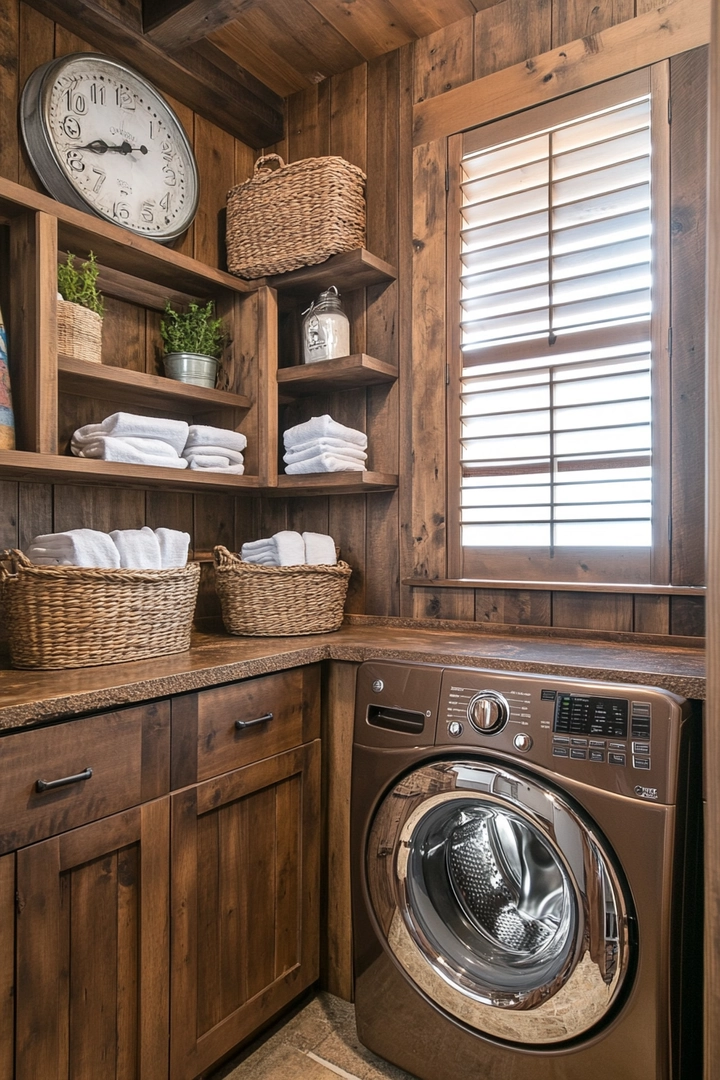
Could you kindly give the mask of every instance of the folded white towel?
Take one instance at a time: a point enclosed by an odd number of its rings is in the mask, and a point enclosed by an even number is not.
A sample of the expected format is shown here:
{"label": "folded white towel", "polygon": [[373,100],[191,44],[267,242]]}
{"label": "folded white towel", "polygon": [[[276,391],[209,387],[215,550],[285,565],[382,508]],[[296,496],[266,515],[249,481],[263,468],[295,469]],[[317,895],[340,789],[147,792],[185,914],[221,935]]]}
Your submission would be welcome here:
{"label": "folded white towel", "polygon": [[337,423],[328,413],[318,417],[312,417],[309,421],[295,426],[285,431],[283,436],[285,448],[290,449],[299,444],[307,443],[313,440],[328,437],[339,438],[351,444],[364,448],[367,444],[367,438],[364,433]]}
{"label": "folded white towel", "polygon": [[209,455],[207,458],[201,457],[195,457],[189,461],[189,466],[191,470],[201,470],[211,472],[219,472],[237,475],[243,475],[245,470],[244,464],[230,464],[226,458],[223,464],[212,464],[212,459]]}
{"label": "folded white towel", "polygon": [[120,438],[104,435],[97,435],[81,444],[76,443],[74,435],[71,445],[71,450],[76,456],[110,461],[184,469],[188,468],[188,462],[177,454],[172,447],[160,440],[139,438]]}
{"label": "folded white towel", "polygon": [[298,451],[294,450],[287,450],[283,459],[286,464],[293,464],[300,461],[309,460],[323,453],[328,453],[330,456],[364,462],[367,458],[367,453],[359,448],[351,446],[347,444],[340,448],[328,448],[323,446],[324,440],[319,440],[319,442],[306,449]]}
{"label": "folded white towel", "polygon": [[342,458],[325,453],[309,459],[286,465],[285,473],[289,474],[358,471],[366,471],[365,463],[347,458]]}
{"label": "folded white towel", "polygon": [[188,553],[190,541],[190,536],[187,532],[160,527],[154,531],[159,545],[161,564],[161,569],[167,569],[183,567],[187,564]]}
{"label": "folded white towel", "polygon": [[240,432],[204,425],[190,425],[186,442],[185,449],[197,446],[215,445],[239,451],[245,450],[247,443],[246,436]]}
{"label": "folded white towel", "polygon": [[171,445],[179,456],[188,438],[189,425],[184,421],[152,417],[119,412],[105,418],[100,424],[89,424],[77,429],[73,438],[79,445],[84,439],[97,435],[109,435],[117,438],[138,437],[161,440]]}
{"label": "folded white towel", "polygon": [[241,550],[241,557],[244,561],[276,566],[297,565],[305,563],[305,546],[302,537],[297,531],[283,530],[270,537],[257,541],[244,544]]}
{"label": "folded white towel", "polygon": [[146,526],[139,529],[129,530],[114,530],[109,534],[119,553],[120,559],[120,567],[128,569],[162,569],[162,563],[159,543],[154,531]]}
{"label": "folded white towel", "polygon": [[195,459],[200,459],[204,457],[216,457],[220,456],[224,458],[227,464],[243,464],[244,458],[242,452],[229,448],[217,445],[204,445],[200,447],[185,448],[182,456],[191,461]]}
{"label": "folded white towel", "polygon": [[303,532],[302,536],[305,547],[305,563],[313,565],[333,565],[337,563],[337,558],[334,539],[326,534],[320,534],[312,532]]}
{"label": "folded white towel", "polygon": [[302,443],[297,443],[288,448],[287,453],[297,453],[312,449],[317,448],[319,452],[343,452],[351,448],[357,451],[361,451],[367,448],[367,437],[362,433],[357,434],[363,434],[363,441],[353,443],[341,438],[331,437],[314,438]]}
{"label": "folded white towel", "polygon": [[86,529],[75,529],[60,533],[39,535],[34,538],[26,552],[28,558],[40,565],[70,565],[87,567],[120,568],[120,558],[117,548],[108,534],[96,530]]}

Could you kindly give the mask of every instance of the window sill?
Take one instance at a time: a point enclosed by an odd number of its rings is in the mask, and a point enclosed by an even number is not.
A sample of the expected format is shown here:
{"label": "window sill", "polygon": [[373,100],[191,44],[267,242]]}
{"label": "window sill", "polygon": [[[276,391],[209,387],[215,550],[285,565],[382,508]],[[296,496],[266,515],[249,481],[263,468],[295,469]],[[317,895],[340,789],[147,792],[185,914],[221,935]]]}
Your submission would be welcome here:
{"label": "window sill", "polygon": [[545,591],[554,592],[563,591],[620,594],[688,596],[704,597],[707,592],[706,586],[684,586],[644,584],[553,581],[527,581],[471,578],[449,579],[405,578],[401,583],[416,588],[439,588],[502,589],[524,591]]}

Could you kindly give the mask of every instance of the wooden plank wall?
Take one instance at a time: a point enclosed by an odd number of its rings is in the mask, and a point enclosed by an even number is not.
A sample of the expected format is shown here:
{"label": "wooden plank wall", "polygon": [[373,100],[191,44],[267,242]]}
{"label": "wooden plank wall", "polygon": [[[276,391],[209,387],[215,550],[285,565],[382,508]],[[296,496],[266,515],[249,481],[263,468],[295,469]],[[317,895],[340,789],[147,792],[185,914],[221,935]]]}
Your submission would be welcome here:
{"label": "wooden plank wall", "polygon": [[[442,351],[444,313],[412,272],[429,242],[437,246],[443,210],[435,206],[413,223],[412,105],[569,41],[626,20],[656,6],[655,0],[502,0],[457,23],[288,98],[287,138],[273,149],[289,161],[322,154],[340,154],[367,172],[368,248],[399,268],[399,281],[343,297],[351,319],[353,348],[399,364],[399,385],[331,394],[281,409],[280,428],[327,410],[339,421],[368,430],[371,468],[401,474],[398,492],[327,498],[253,498],[0,482],[0,545],[24,545],[35,533],[83,525],[107,528],[162,524],[190,531],[196,550],[207,551],[217,542],[236,549],[241,542],[285,528],[330,532],[354,570],[346,609],[354,613],[689,635],[703,634],[703,602],[693,597],[662,597],[497,589],[433,588],[431,579],[444,577],[444,376],[437,363]],[[674,582],[697,585],[702,575],[702,467],[703,353],[704,149],[705,51],[672,61],[673,97],[681,116],[693,119],[673,127],[673,284],[676,307],[684,313],[674,358],[677,399],[673,440],[693,466],[674,478],[675,505]],[[0,114],[0,174],[33,187],[38,185],[19,145],[14,104],[27,75],[45,59],[89,46],[17,0],[0,0],[0,93],[5,106]],[[223,264],[222,212],[228,187],[250,175],[254,153],[219,128],[176,104],[199,160],[202,182],[200,211],[179,249],[213,265]],[[128,341],[144,334],[147,365],[153,316],[140,326],[135,312],[115,307],[114,318],[125,322]],[[283,316],[280,364],[290,361],[298,311]],[[209,581],[202,587],[201,614],[217,610]],[[124,0],[124,18],[139,18],[139,0]],[[409,588],[402,578],[427,575],[428,587]],[[419,515],[417,493],[425,479],[430,493]]]}
{"label": "wooden plank wall", "polygon": [[[234,549],[249,517],[246,499],[229,495],[158,492],[118,487],[88,487],[0,481],[0,548],[24,546],[37,534],[79,527],[106,529],[168,526],[190,532],[195,551],[209,552],[217,542]],[[18,95],[31,71],[47,60],[76,51],[95,51],[92,46],[17,0],[0,0],[0,163],[0,175],[37,190],[42,190],[21,145],[17,122]],[[224,211],[227,189],[251,175],[255,151],[179,103],[172,101],[194,148],[201,175],[201,196],[196,221],[175,249],[214,266],[224,266]],[[107,313],[113,332],[105,335],[105,362],[131,367],[142,366],[154,370],[158,315],[108,298]],[[205,565],[198,609],[200,615],[214,614],[218,607]],[[64,402],[67,422],[74,416],[78,423],[99,419],[96,410],[82,418],[92,404],[85,399]],[[124,0],[123,17],[140,22],[140,0]]]}
{"label": "wooden plank wall", "polygon": [[[287,139],[275,148],[288,161],[324,153],[339,153],[367,171],[368,247],[399,267],[398,284],[349,298],[356,347],[400,364],[400,390],[352,391],[312,401],[312,412],[328,411],[343,422],[367,427],[373,465],[401,473],[399,493],[312,500],[262,500],[258,508],[260,533],[280,528],[313,528],[332,532],[354,570],[348,603],[350,612],[420,618],[472,620],[482,623],[569,627],[656,634],[703,635],[703,601],[695,597],[493,589],[410,587],[400,583],[404,577],[445,577],[445,389],[442,365],[445,317],[432,271],[444,257],[444,205],[433,205],[412,183],[411,106],[570,41],[601,30],[655,8],[654,0],[547,0],[502,0],[421,40],[289,98]],[[672,191],[673,309],[676,326],[673,362],[673,446],[681,450],[673,477],[673,583],[697,585],[704,581],[702,510],[704,486],[702,423],[704,404],[703,352],[704,308],[706,49],[700,49],[670,62],[675,122],[672,129]],[[445,167],[430,155],[421,164],[420,175]],[[293,410],[281,417],[281,428],[303,417]]]}

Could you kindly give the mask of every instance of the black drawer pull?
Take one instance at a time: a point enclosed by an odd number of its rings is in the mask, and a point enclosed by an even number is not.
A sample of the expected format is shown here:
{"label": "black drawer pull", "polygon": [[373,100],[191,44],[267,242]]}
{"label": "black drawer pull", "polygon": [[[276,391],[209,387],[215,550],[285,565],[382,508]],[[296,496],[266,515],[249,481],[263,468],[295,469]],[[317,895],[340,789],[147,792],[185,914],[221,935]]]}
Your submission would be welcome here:
{"label": "black drawer pull", "polygon": [[273,713],[269,712],[255,719],[246,721],[236,720],[235,725],[236,729],[243,730],[269,721],[273,719]]}
{"label": "black drawer pull", "polygon": [[49,781],[38,779],[35,786],[37,792],[42,792],[83,781],[91,778],[93,774],[92,767],[87,767],[83,772],[55,780]]}

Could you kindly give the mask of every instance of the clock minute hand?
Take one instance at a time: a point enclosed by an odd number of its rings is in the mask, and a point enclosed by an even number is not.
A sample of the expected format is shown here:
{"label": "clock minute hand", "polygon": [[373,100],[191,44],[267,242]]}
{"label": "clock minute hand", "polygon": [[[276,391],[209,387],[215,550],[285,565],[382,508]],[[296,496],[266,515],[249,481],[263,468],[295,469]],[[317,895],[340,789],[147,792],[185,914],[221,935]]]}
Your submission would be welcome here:
{"label": "clock minute hand", "polygon": [[147,147],[143,145],[136,147],[131,146],[127,141],[123,141],[119,146],[114,146],[107,144],[103,139],[96,139],[91,142],[83,146],[76,147],[77,150],[88,150],[96,154],[113,153],[119,153],[125,155],[138,151],[144,154],[148,153]]}

